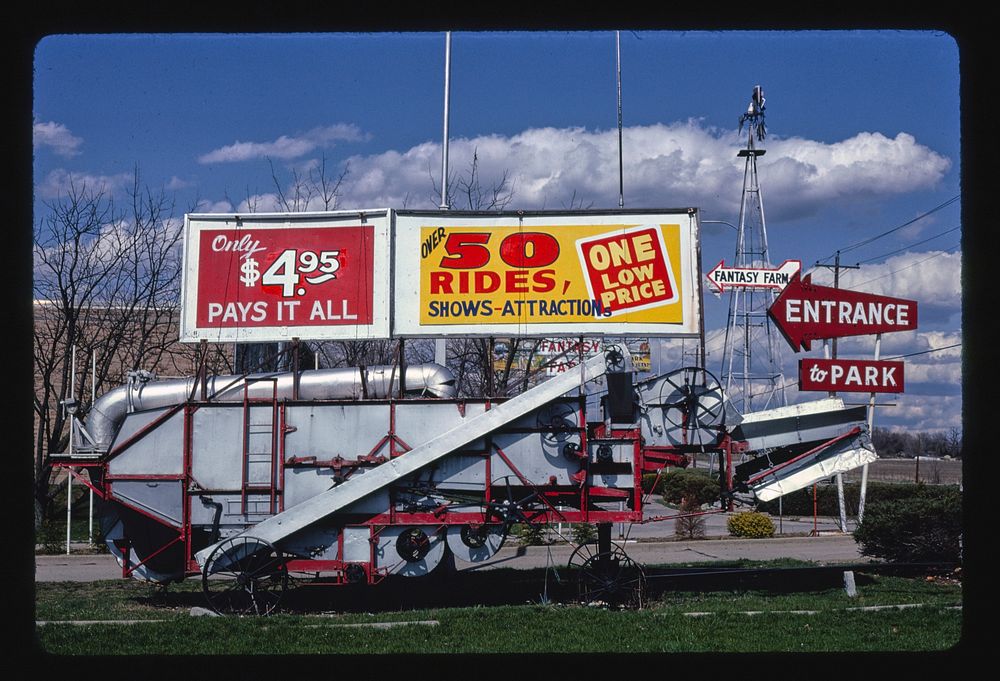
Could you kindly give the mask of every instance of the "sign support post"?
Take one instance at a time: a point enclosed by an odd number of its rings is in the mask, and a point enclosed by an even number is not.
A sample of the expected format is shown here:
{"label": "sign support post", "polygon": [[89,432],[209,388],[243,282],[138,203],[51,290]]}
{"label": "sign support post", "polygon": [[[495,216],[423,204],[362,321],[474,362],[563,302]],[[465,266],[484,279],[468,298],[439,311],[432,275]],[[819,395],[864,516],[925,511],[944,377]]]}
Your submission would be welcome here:
{"label": "sign support post", "polygon": [[[89,490],[88,534],[88,543],[93,546],[93,531],[94,509],[94,494],[92,486]],[[96,402],[96,349],[91,351],[91,389],[92,387],[91,406]],[[93,479],[88,469],[88,477],[93,483]]]}
{"label": "sign support post", "polygon": [[[838,499],[840,515],[840,524],[842,532],[847,532],[847,524],[844,498],[843,477],[841,473],[837,473],[836,479],[838,490]],[[841,265],[840,259],[841,253],[839,249],[835,255],[834,274],[834,288],[839,290],[839,276],[841,268],[860,269],[860,265],[849,266]],[[832,338],[832,359],[837,359],[838,337]],[[836,391],[831,391],[829,396],[836,397]],[[831,355],[823,355],[828,358]],[[825,340],[823,345],[826,346]]]}
{"label": "sign support post", "polygon": [[[837,486],[840,527],[842,532],[846,533],[847,529],[847,523],[845,505],[845,499],[843,483],[843,478],[841,473],[837,473],[835,477]],[[825,359],[830,359],[830,343],[824,338],[823,345]],[[836,397],[836,391],[831,391],[828,393],[830,397]],[[835,349],[836,339],[833,341]]]}
{"label": "sign support post", "polygon": [[[865,506],[868,471],[868,465],[867,463],[862,466],[862,477],[857,520],[859,524],[863,521],[864,510]],[[869,432],[873,432],[873,421],[876,393],[872,392],[870,395],[868,420]],[[880,352],[882,333],[876,335],[874,358],[877,362],[880,358]]]}

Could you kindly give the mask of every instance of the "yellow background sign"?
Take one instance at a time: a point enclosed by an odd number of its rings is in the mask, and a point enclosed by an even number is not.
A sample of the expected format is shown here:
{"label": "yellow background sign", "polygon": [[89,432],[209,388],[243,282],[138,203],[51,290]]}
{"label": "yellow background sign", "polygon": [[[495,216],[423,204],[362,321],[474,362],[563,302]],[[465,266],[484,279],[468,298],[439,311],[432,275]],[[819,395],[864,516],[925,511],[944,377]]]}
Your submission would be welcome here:
{"label": "yellow background sign", "polygon": [[476,225],[420,226],[419,321],[421,325],[576,324],[621,323],[682,324],[685,295],[681,266],[681,226],[677,224],[629,224],[503,226]]}

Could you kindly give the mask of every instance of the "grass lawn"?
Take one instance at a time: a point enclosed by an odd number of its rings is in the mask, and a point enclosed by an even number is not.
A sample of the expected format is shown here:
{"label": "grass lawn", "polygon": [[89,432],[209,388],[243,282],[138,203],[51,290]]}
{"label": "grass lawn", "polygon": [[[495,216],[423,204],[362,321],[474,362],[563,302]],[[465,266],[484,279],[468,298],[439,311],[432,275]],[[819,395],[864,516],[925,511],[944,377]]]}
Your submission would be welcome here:
{"label": "grass lawn", "polygon": [[[172,586],[165,592],[136,581],[36,584],[37,621],[97,620],[164,620],[155,623],[82,625],[51,623],[35,629],[39,651],[58,655],[245,654],[388,653],[735,652],[941,651],[959,643],[962,621],[962,586],[954,581],[879,576],[859,581],[857,598],[849,598],[841,587],[803,593],[662,592],[653,596],[648,606],[638,611],[619,611],[590,606],[539,603],[515,589],[504,591],[513,574],[497,570],[497,589],[483,588],[479,600],[489,605],[471,605],[468,597],[458,607],[428,607],[416,597],[415,580],[399,588],[381,585],[351,595],[343,589],[296,588],[299,606],[293,612],[262,618],[191,617],[191,606],[204,605],[197,579]],[[382,628],[343,625],[412,621],[413,625]],[[531,571],[518,571],[517,579],[527,584]],[[860,608],[913,604],[918,607],[870,609]],[[542,578],[535,573],[535,594]]]}

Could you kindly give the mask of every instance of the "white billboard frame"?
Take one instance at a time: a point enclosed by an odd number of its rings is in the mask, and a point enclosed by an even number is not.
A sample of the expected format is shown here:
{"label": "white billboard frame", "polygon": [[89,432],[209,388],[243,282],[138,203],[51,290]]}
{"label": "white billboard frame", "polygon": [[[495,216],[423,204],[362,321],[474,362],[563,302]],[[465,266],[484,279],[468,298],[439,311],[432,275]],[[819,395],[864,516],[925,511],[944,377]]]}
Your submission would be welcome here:
{"label": "white billboard frame", "polygon": [[[662,338],[700,338],[703,329],[702,286],[699,214],[696,208],[679,209],[593,210],[569,211],[507,211],[497,212],[396,210],[393,221],[393,257],[392,336],[399,338],[499,337],[516,336],[520,337],[643,336]],[[468,227],[482,222],[483,227],[580,227],[606,225],[627,225],[626,231],[650,225],[678,224],[680,228],[680,278],[682,286],[682,320],[678,323],[648,323],[603,321],[591,323],[546,323],[444,324],[422,325],[420,321],[421,289],[420,259],[421,255],[421,227]]]}
{"label": "white billboard frame", "polygon": [[[391,281],[392,243],[392,209],[383,209],[287,213],[193,213],[185,215],[181,299],[180,342],[263,342],[286,341],[296,338],[307,340],[354,340],[387,339],[391,337],[390,301]],[[370,324],[335,324],[325,325],[288,323],[284,325],[219,327],[198,325],[198,299],[200,236],[203,231],[212,229],[275,230],[304,228],[321,229],[355,228],[370,224],[373,231],[371,283],[371,304],[372,318]]]}

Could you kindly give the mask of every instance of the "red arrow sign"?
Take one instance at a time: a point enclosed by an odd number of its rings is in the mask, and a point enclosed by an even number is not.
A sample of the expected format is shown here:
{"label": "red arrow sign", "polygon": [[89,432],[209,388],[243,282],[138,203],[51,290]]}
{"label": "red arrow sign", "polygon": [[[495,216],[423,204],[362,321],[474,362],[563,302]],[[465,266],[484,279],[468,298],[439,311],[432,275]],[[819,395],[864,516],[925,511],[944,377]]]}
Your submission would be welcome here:
{"label": "red arrow sign", "polygon": [[801,269],[801,264],[799,260],[786,260],[776,269],[762,268],[740,268],[734,267],[728,268],[724,266],[724,260],[720,260],[717,266],[706,274],[709,281],[720,292],[737,287],[766,289],[771,288],[779,290],[788,284],[792,276]]}
{"label": "red arrow sign", "polygon": [[797,272],[767,311],[794,351],[811,349],[812,340],[910,330],[917,329],[917,305],[914,301],[811,284],[811,274],[802,279]]}

